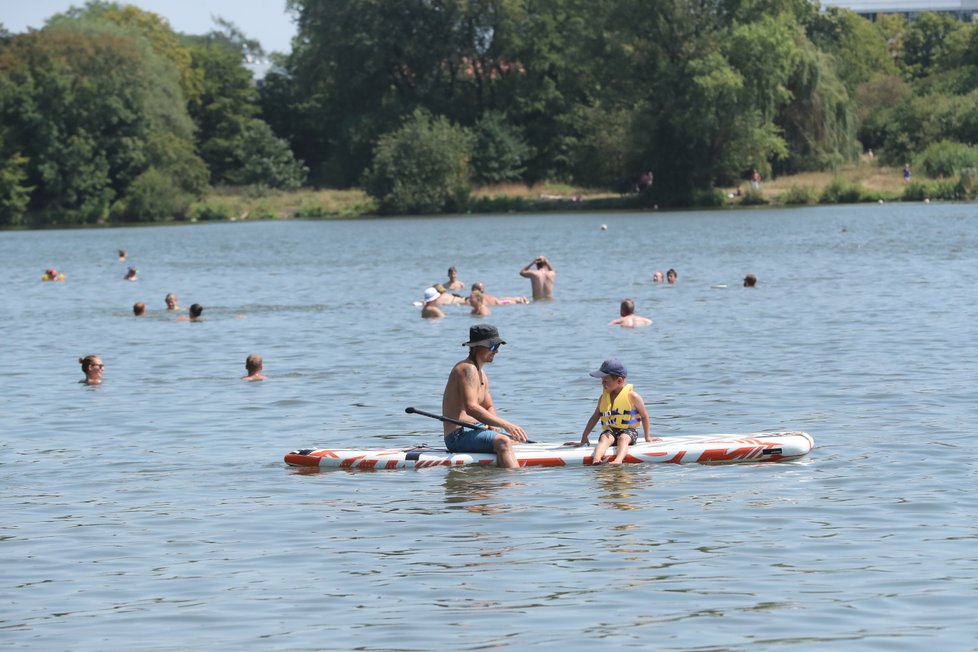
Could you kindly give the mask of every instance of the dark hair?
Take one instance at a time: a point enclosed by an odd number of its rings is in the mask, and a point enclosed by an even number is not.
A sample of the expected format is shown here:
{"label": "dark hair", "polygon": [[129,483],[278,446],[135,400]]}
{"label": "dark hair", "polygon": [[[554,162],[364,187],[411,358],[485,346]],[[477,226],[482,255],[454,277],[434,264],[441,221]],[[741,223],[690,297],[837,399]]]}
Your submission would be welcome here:
{"label": "dark hair", "polygon": [[620,311],[623,316],[634,314],[635,306],[633,300],[629,298],[625,298],[621,303]]}
{"label": "dark hair", "polygon": [[203,307],[199,304],[195,303],[190,306],[189,313],[190,317],[199,317],[203,311]]}
{"label": "dark hair", "polygon": [[144,314],[145,308],[145,304],[142,302],[136,302],[133,306],[133,310],[134,314],[138,316]]}
{"label": "dark hair", "polygon": [[83,372],[87,372],[88,368],[101,358],[96,355],[86,355],[88,356],[80,357],[78,360],[81,366]]}

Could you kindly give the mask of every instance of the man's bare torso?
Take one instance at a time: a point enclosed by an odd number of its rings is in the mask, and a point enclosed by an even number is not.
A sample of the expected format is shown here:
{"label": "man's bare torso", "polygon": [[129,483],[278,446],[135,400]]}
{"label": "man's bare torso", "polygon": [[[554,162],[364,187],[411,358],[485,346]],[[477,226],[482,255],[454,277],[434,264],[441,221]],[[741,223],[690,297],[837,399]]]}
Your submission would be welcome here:
{"label": "man's bare torso", "polygon": [[[472,423],[480,420],[468,414],[465,410],[463,388],[466,383],[476,389],[479,404],[484,407],[490,404],[487,400],[489,393],[489,383],[484,371],[477,369],[475,364],[468,358],[457,363],[450,373],[443,396],[442,414],[446,417]],[[446,422],[444,426],[444,434],[448,434],[457,429],[458,425]]]}
{"label": "man's bare torso", "polygon": [[539,270],[528,270],[528,277],[530,278],[533,297],[536,300],[551,298],[553,293],[553,289],[556,273],[552,270],[537,269]]}

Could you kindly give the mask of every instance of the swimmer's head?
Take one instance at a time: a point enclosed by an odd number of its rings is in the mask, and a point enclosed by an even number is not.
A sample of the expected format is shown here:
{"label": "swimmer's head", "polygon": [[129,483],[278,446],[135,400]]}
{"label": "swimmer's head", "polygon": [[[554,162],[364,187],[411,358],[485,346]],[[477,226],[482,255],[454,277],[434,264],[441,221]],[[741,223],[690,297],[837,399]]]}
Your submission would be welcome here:
{"label": "swimmer's head", "polygon": [[246,360],[246,370],[251,374],[261,370],[263,366],[263,360],[261,356],[253,353],[248,356]]}

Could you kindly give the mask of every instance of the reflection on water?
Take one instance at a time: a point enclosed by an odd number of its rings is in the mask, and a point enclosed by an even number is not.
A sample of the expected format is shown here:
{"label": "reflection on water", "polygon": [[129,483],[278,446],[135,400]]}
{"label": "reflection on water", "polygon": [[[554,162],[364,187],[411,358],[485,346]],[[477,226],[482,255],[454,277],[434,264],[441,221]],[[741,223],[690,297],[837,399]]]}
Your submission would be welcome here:
{"label": "reflection on water", "polygon": [[[156,649],[369,649],[619,647],[716,650],[797,647],[844,641],[848,649],[978,649],[971,605],[976,598],[974,456],[968,454],[976,366],[978,224],[971,206],[933,204],[687,213],[515,216],[219,224],[182,227],[2,233],[4,348],[4,427],[0,429],[4,560],[4,641],[14,648],[91,650],[132,648],[137,639]],[[673,466],[502,470],[492,468],[312,472],[283,466],[284,453],[302,447],[438,443],[441,431],[433,421],[403,414],[409,404],[433,411],[474,318],[450,305],[443,320],[421,320],[412,302],[451,265],[505,297],[529,293],[518,269],[543,252],[558,270],[554,301],[494,307],[490,319],[508,342],[489,369],[497,409],[540,441],[576,441],[600,391],[588,373],[607,357],[621,358],[650,409],[653,435],[805,429],[818,445],[803,462],[692,468]],[[166,293],[206,306],[202,324],[177,323],[161,310]],[[656,322],[645,330],[608,327],[626,296]],[[107,362],[103,386],[80,387],[77,358],[92,352]],[[262,354],[269,381],[248,384],[237,380],[247,354]],[[141,270],[137,282],[121,281],[120,247]],[[68,275],[64,284],[40,283],[37,272],[53,264]],[[652,284],[653,269],[678,269],[677,285]],[[135,300],[151,307],[142,320],[129,314]],[[747,271],[760,278],[753,291],[739,287]]]}

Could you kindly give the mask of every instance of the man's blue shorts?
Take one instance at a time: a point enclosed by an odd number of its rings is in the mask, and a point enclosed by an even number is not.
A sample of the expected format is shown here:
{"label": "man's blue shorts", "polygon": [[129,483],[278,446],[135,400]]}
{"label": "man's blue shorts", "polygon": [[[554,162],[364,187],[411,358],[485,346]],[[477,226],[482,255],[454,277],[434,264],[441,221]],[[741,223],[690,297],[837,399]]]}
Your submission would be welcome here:
{"label": "man's blue shorts", "polygon": [[505,431],[491,430],[481,424],[479,429],[461,427],[445,436],[444,439],[446,448],[451,452],[490,453],[495,453],[493,443],[496,437],[501,434],[506,435]]}

